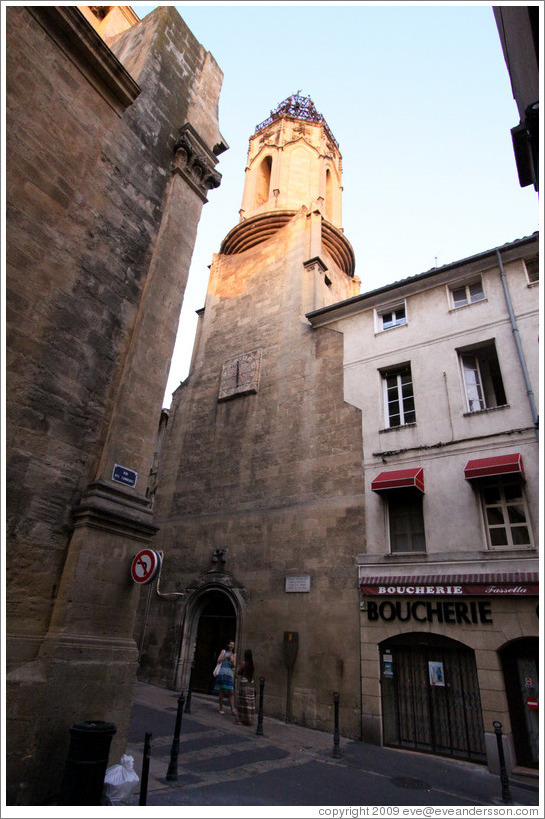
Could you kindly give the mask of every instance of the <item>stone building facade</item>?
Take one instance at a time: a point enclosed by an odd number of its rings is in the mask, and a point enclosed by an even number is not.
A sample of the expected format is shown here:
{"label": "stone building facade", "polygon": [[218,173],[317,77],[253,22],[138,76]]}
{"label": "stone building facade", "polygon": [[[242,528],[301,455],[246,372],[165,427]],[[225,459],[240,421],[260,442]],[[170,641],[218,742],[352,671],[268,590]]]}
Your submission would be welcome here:
{"label": "stone building facade", "polygon": [[7,800],[12,805],[46,804],[58,794],[72,723],[99,719],[117,726],[111,749],[114,758],[124,751],[137,663],[137,648],[133,636],[139,593],[130,576],[131,561],[157,531],[147,485],[160,413],[197,226],[209,190],[220,184],[216,157],[226,147],[218,128],[218,100],[223,76],[212,56],[199,44],[173,7],[160,7],[141,22],[130,8],[89,7],[84,15],[76,6],[10,6],[6,10],[7,217],[6,292],[7,401],[6,648]]}
{"label": "stone building facade", "polygon": [[332,730],[334,694],[338,692],[341,733],[364,741],[498,766],[495,723],[501,723],[508,767],[536,768],[538,679],[538,377],[539,277],[538,236],[534,235],[361,295],[351,248],[341,230],[341,154],[330,130],[309,99],[296,95],[284,101],[251,136],[240,218],[213,259],[189,376],[175,392],[170,412],[162,417],[156,512],[160,529],[152,543],[163,555],[162,574],[140,610],[141,678],[169,687],[211,693],[216,654],[233,638],[240,653],[251,647],[264,687],[265,714],[324,730]]}
{"label": "stone building facade", "polygon": [[213,258],[205,306],[201,313],[191,373],[174,394],[162,446],[155,507],[159,530],[152,543],[164,556],[156,593],[151,596],[147,621],[142,607],[140,629],[144,630],[141,679],[186,690],[193,662],[193,690],[209,692],[217,655],[228,640],[235,639],[240,657],[246,647],[253,650],[257,677],[264,677],[267,714],[325,730],[333,729],[334,691],[339,693],[343,730],[349,736],[360,737],[358,598],[354,559],[364,546],[361,413],[343,400],[342,336],[336,332],[315,333],[305,316],[309,311],[359,293],[352,248],[342,232],[341,211],[342,171],[340,151],[332,132],[309,98],[296,95],[283,102],[251,136],[240,219]]}
{"label": "stone building facade", "polygon": [[364,740],[488,764],[498,770],[496,723],[501,723],[508,767],[538,768],[539,636],[538,603],[539,554],[539,446],[537,437],[539,380],[539,240],[536,234],[309,314],[313,328],[341,331],[344,339],[344,398],[362,411],[366,546],[357,556],[361,598],[362,718]]}

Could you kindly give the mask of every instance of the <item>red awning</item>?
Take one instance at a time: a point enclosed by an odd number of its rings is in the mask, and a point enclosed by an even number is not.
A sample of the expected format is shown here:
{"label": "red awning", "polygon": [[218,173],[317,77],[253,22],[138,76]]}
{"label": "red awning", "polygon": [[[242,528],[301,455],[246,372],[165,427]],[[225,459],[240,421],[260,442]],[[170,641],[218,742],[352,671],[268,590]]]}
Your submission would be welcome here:
{"label": "red awning", "polygon": [[371,483],[371,489],[376,492],[400,488],[405,488],[412,487],[424,492],[424,481],[423,468],[419,467],[409,469],[386,471],[379,474]]}
{"label": "red awning", "polygon": [[518,572],[500,572],[468,574],[430,575],[411,576],[403,575],[383,576],[367,576],[360,578],[360,592],[365,595],[373,595],[386,597],[397,596],[411,597],[434,596],[503,596],[537,596],[539,592],[539,576],[537,572]]}
{"label": "red awning", "polygon": [[465,468],[464,473],[466,480],[471,480],[498,475],[517,474],[524,478],[524,471],[522,457],[518,452],[512,454],[472,460],[468,461]]}

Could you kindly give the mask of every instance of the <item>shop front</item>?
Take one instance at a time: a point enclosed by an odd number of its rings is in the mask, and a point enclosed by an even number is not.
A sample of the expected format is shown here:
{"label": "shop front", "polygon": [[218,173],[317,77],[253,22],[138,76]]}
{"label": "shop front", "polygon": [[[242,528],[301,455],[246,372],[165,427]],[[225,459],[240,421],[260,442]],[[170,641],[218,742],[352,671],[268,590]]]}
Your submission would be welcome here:
{"label": "shop front", "polygon": [[364,739],[392,747],[486,764],[496,772],[498,764],[497,739],[494,724],[500,721],[507,766],[538,767],[538,726],[539,686],[537,573],[505,573],[501,575],[472,575],[424,577],[365,577],[360,580],[361,603],[363,722]]}

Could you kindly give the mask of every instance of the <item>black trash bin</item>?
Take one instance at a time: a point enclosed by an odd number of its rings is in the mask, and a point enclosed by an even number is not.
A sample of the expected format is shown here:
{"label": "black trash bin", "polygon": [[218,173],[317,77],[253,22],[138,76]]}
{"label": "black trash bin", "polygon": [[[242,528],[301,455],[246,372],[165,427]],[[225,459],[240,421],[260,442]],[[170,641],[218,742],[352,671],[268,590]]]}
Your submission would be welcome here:
{"label": "black trash bin", "polygon": [[109,752],[112,738],[116,732],[116,727],[113,723],[96,720],[76,723],[70,728],[71,741],[66,761],[58,804],[68,806],[94,806],[101,805],[105,774],[108,764]]}

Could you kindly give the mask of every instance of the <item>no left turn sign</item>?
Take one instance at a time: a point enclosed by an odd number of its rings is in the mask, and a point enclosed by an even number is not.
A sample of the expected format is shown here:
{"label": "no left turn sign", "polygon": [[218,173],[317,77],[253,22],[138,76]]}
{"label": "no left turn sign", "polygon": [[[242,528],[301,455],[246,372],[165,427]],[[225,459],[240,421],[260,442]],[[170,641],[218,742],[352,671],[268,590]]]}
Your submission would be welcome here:
{"label": "no left turn sign", "polygon": [[134,582],[140,584],[146,584],[152,581],[156,575],[161,565],[161,557],[159,553],[152,549],[143,549],[133,559],[131,567],[131,577]]}

